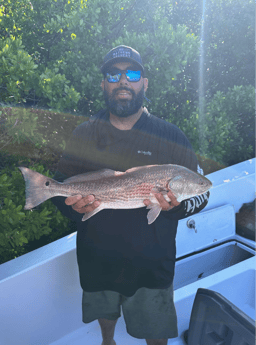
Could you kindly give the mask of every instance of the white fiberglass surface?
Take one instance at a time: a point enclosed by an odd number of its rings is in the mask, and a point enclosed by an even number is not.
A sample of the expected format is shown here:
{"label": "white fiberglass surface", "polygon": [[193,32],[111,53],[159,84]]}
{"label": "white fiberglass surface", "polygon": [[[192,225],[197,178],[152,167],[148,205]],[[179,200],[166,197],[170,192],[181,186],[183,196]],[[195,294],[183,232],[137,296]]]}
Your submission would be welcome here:
{"label": "white fiberglass surface", "polygon": [[[50,262],[26,272],[25,274],[18,275],[3,284],[2,296],[7,299],[1,321],[2,332],[0,332],[0,345],[22,344],[27,345],[68,345],[101,344],[102,339],[99,325],[97,321],[87,324],[81,323],[81,289],[79,285],[76,263],[75,252],[68,252],[67,257],[61,256]],[[255,288],[255,273],[253,269],[255,265],[255,258],[250,258],[240,263],[174,291],[174,298],[178,319],[179,337],[168,341],[168,345],[183,345],[182,334],[188,328],[191,310],[196,292],[199,287],[211,289],[220,293],[250,316],[254,316],[255,310],[254,306],[255,300],[254,294]],[[136,345],[145,344],[145,340],[136,339],[127,334],[126,328],[123,316],[117,322],[115,337],[117,344]],[[59,269],[65,266],[65,270]]]}
{"label": "white fiberglass surface", "polygon": [[[242,263],[239,268],[240,273],[236,275],[233,275],[233,269],[228,269],[223,272],[214,279],[209,277],[189,286],[184,287],[183,292],[183,298],[179,300],[179,290],[174,292],[174,297],[178,321],[179,336],[177,338],[168,340],[168,345],[180,345],[185,344],[183,340],[183,334],[186,329],[188,329],[190,316],[194,300],[197,290],[200,287],[212,290],[218,292],[239,308],[245,313],[252,318],[255,319],[255,270],[251,269],[241,272],[248,264]],[[52,344],[50,345],[81,345],[85,343],[96,344],[100,345],[102,340],[100,328],[98,322],[96,321],[90,323]],[[115,333],[115,338],[117,345],[121,344],[132,345],[139,345],[146,344],[144,340],[134,338],[127,334],[123,314],[117,323]],[[213,284],[215,280],[217,283]],[[225,280],[225,274],[227,278]]]}
{"label": "white fiberglass surface", "polygon": [[231,302],[234,304],[246,314],[255,320],[256,319],[255,310],[255,270],[251,269],[229,278],[215,285],[211,286],[211,290],[218,291],[216,292],[222,291],[223,296],[227,298]]}
{"label": "white fiberglass surface", "polygon": [[204,210],[204,211],[218,207],[222,205],[229,204],[233,204],[236,214],[244,203],[252,202],[255,197],[255,158],[254,158],[226,168],[207,175],[205,176],[214,184],[210,191],[210,198],[208,203]]}
{"label": "white fiberglass surface", "polygon": [[223,270],[215,274],[193,283],[175,291],[174,296],[176,310],[178,317],[178,321],[179,335],[183,333],[189,326],[189,322],[195,296],[198,288],[205,288],[219,293],[240,309],[250,317],[255,320],[255,257],[252,257],[236,265]]}

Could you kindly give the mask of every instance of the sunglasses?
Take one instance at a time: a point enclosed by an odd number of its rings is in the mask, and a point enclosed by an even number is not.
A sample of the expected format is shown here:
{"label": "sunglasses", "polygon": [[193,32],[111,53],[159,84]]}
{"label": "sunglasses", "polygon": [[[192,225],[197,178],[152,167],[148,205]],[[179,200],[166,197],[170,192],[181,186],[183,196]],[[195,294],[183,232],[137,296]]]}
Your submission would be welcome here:
{"label": "sunglasses", "polygon": [[115,69],[115,70],[105,73],[105,77],[109,83],[116,83],[120,81],[122,74],[125,74],[126,78],[129,82],[137,82],[141,79],[142,73],[140,70],[132,70],[126,69],[128,70],[123,70]]}

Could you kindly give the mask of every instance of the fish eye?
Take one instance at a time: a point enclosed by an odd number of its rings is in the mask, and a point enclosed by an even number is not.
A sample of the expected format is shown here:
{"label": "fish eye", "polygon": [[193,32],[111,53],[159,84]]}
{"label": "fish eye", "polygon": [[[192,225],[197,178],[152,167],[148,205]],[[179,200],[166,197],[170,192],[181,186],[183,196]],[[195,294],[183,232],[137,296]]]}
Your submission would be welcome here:
{"label": "fish eye", "polygon": [[50,182],[48,181],[44,184],[47,186],[49,186]]}
{"label": "fish eye", "polygon": [[203,180],[200,180],[199,184],[201,185],[205,185],[204,184]]}

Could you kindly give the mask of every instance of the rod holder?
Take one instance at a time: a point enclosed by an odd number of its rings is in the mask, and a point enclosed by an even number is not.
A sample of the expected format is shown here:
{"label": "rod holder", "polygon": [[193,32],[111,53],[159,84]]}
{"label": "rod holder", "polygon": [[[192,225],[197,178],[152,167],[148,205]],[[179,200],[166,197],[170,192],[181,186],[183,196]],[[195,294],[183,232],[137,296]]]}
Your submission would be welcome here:
{"label": "rod holder", "polygon": [[193,219],[189,219],[187,222],[187,227],[190,229],[194,229],[195,233],[197,233],[196,224],[195,226],[195,221]]}

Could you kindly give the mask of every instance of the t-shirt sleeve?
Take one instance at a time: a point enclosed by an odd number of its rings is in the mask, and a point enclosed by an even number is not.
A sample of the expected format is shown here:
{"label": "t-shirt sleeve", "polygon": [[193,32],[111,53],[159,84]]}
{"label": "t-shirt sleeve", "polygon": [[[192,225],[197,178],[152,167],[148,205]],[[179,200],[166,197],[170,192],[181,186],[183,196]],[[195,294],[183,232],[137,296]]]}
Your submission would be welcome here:
{"label": "t-shirt sleeve", "polygon": [[191,216],[198,213],[204,209],[208,203],[209,197],[210,197],[210,193],[208,190],[207,192],[201,195],[193,197],[189,199],[185,200],[182,201],[179,206],[175,207],[169,211],[162,211],[161,213],[163,216],[173,220],[180,220]]}

